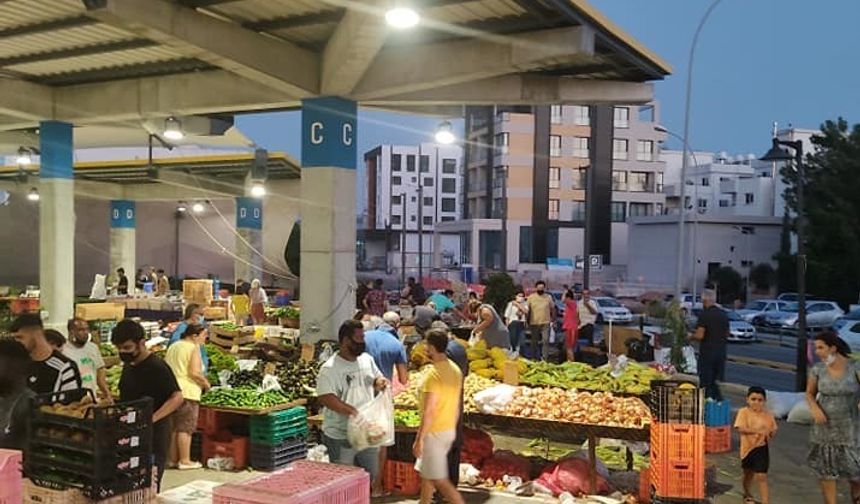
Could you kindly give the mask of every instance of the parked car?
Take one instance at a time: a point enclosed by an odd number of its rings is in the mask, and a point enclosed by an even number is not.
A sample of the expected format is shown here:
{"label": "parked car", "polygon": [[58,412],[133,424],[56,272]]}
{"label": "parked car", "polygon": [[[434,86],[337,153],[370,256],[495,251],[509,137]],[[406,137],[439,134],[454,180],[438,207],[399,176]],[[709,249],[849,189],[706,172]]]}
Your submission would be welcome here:
{"label": "parked car", "polygon": [[752,323],[757,316],[763,315],[768,312],[781,311],[788,303],[783,301],[767,299],[762,299],[748,303],[744,309],[738,310],[736,311],[737,315],[747,322]]}
{"label": "parked car", "polygon": [[630,310],[626,307],[620,304],[615,298],[602,296],[591,298],[597,303],[598,309],[597,324],[608,322],[625,324],[633,321],[633,316]]}
{"label": "parked car", "polygon": [[[844,312],[835,302],[825,301],[810,301],[806,303],[806,322],[807,328],[824,328],[831,327],[836,319],[842,316]],[[762,316],[756,318],[755,320],[760,320],[763,326],[779,330],[794,330],[797,328],[799,304],[795,302],[788,304],[780,311],[766,313]]]}
{"label": "parked car", "polygon": [[730,324],[730,333],[728,339],[731,342],[753,342],[757,340],[757,331],[753,326],[736,312],[732,311],[727,311]]}
{"label": "parked car", "polygon": [[860,352],[860,319],[842,319],[848,321],[844,324],[837,331],[838,336],[844,340],[849,346],[852,352]]}
{"label": "parked car", "polygon": [[[776,299],[779,301],[790,302],[794,302],[794,303],[798,302],[799,297],[798,293],[789,292],[787,293],[782,293],[778,295]],[[808,293],[807,296],[808,298]]]}
{"label": "parked car", "polygon": [[[696,295],[694,300],[692,294],[686,293],[681,294],[680,305],[683,315],[687,317],[696,310],[701,310],[703,307],[702,300],[700,295]],[[668,304],[674,299],[674,295],[670,295],[665,296],[665,300]]]}
{"label": "parked car", "polygon": [[849,311],[843,316],[835,320],[832,326],[833,330],[838,332],[846,325],[856,322],[860,322],[860,308]]}

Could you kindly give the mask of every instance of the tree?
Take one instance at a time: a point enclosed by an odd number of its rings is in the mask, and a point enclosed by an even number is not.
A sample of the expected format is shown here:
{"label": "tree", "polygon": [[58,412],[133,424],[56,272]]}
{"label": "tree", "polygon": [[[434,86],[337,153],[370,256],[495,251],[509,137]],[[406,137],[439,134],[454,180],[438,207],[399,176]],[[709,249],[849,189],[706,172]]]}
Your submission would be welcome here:
{"label": "tree", "polygon": [[778,291],[783,292],[791,292],[796,290],[796,256],[791,251],[791,234],[793,231],[793,221],[789,218],[787,210],[783,217],[782,228],[780,238],[780,249],[772,258],[777,262],[776,279],[776,283]]}
{"label": "tree", "polygon": [[752,268],[749,275],[750,276],[749,280],[754,285],[757,290],[768,291],[774,283],[776,277],[776,273],[773,267],[767,263],[760,263]]}
{"label": "tree", "polygon": [[717,291],[717,302],[726,305],[730,305],[735,300],[739,298],[743,288],[743,281],[741,275],[730,266],[722,266],[712,272],[707,281],[716,287]]}
{"label": "tree", "polygon": [[670,363],[674,366],[677,371],[682,373],[686,371],[686,360],[683,354],[683,349],[686,344],[687,329],[684,315],[679,302],[674,299],[667,308],[665,317],[663,322],[662,339],[662,344],[667,345],[671,345],[670,356]]}
{"label": "tree", "polygon": [[860,284],[860,229],[860,125],[850,126],[842,117],[834,121],[827,121],[822,125],[820,134],[811,137],[815,148],[813,153],[808,153],[805,159],[805,180],[801,182],[793,165],[787,164],[781,169],[781,175],[788,186],[785,193],[786,202],[790,209],[797,213],[797,188],[799,183],[804,182],[805,199],[807,272],[808,291],[820,296],[833,299],[845,305],[857,302]]}
{"label": "tree", "polygon": [[484,302],[493,306],[499,314],[503,314],[508,302],[512,300],[516,296],[517,288],[512,279],[507,273],[502,272],[498,272],[490,275],[487,280],[483,298]]}

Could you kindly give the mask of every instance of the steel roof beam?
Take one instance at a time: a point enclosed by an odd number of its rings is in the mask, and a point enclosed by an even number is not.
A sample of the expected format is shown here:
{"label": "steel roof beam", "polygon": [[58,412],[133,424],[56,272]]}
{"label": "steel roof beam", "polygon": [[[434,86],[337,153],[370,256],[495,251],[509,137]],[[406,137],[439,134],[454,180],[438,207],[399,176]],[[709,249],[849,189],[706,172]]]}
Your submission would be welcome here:
{"label": "steel roof beam", "polygon": [[192,9],[163,0],[148,0],[144,2],[133,0],[90,0],[88,15],[108,24],[119,27],[168,46],[190,58],[196,58],[270,87],[297,99],[317,95],[319,90],[319,57],[314,53],[289,42],[277,40],[253,32],[235,24],[202,14]]}
{"label": "steel roof beam", "polygon": [[[362,9],[350,8],[329,39],[323,51],[322,58],[320,95],[348,96],[365,74],[382,48],[389,30],[384,19],[384,8],[387,0],[370,0]],[[330,3],[336,3],[331,0],[324,0]]]}

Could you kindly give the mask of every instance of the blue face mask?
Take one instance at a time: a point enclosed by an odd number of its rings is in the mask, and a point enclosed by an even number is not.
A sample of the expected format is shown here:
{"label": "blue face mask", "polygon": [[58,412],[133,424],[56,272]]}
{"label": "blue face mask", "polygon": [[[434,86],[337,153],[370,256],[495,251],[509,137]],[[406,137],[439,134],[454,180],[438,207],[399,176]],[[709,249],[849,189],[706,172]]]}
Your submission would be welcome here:
{"label": "blue face mask", "polygon": [[205,319],[203,315],[199,315],[201,316],[198,316],[198,324],[203,325],[205,320]]}

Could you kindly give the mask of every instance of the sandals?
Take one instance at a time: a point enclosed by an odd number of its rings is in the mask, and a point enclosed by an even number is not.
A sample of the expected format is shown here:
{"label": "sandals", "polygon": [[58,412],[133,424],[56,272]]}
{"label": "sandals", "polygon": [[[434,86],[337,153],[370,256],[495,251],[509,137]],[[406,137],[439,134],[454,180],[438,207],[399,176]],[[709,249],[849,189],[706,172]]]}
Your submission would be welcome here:
{"label": "sandals", "polygon": [[[744,499],[744,504],[756,504],[756,503],[755,499],[751,496],[745,496]],[[854,503],[857,504],[859,503]]]}

